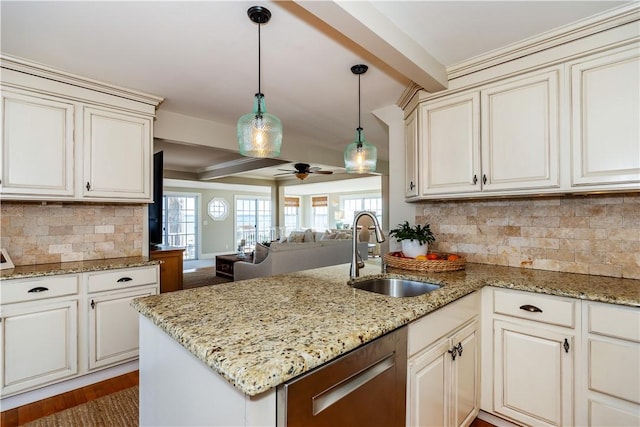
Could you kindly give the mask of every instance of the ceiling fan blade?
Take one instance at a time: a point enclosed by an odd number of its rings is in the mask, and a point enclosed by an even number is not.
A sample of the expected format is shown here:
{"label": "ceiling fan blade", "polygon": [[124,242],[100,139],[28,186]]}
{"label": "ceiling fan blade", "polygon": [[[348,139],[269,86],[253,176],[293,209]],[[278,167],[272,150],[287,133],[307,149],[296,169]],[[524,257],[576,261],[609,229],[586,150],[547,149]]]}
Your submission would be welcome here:
{"label": "ceiling fan blade", "polygon": [[296,174],[298,172],[284,172],[286,173],[281,173],[275,174],[272,176],[280,176]]}
{"label": "ceiling fan blade", "polygon": [[316,172],[320,170],[322,168],[318,167],[310,167],[309,169],[308,167],[308,172]]}
{"label": "ceiling fan blade", "polygon": [[278,169],[276,170],[287,172],[293,173],[297,172],[296,170],[284,169]]}
{"label": "ceiling fan blade", "polygon": [[320,171],[316,171],[313,173],[322,174],[333,174],[333,171],[326,171],[318,170]]}

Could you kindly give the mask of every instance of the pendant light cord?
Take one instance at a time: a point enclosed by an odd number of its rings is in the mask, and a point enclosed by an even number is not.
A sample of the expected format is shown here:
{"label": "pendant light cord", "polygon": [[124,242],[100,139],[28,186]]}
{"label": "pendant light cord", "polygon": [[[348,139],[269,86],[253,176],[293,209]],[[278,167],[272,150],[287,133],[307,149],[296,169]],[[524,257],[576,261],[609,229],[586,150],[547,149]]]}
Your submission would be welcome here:
{"label": "pendant light cord", "polygon": [[258,23],[258,116],[261,116],[262,113],[261,108],[261,102],[260,102],[262,97],[261,88],[261,25],[262,24]]}
{"label": "pendant light cord", "polygon": [[358,130],[357,128],[358,134],[358,144],[361,145],[362,138],[361,134],[362,130],[361,123],[361,89],[360,82],[361,74],[358,74]]}

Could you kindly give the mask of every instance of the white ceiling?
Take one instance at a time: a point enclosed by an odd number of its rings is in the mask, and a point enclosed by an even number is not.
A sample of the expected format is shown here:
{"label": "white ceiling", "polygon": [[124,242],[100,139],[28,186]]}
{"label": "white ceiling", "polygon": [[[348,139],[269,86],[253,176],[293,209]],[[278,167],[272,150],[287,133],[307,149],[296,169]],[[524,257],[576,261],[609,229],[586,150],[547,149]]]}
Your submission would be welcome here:
{"label": "white ceiling", "polygon": [[[262,26],[262,87],[269,111],[281,118],[284,126],[283,145],[299,146],[297,158],[282,159],[291,162],[301,161],[328,169],[341,167],[340,163],[318,164],[314,161],[323,150],[338,153],[353,139],[357,123],[357,79],[349,69],[358,62],[371,66],[362,77],[362,122],[367,139],[377,145],[380,160],[388,160],[388,133],[385,125],[371,112],[395,104],[411,79],[401,64],[389,64],[369,45],[362,47],[335,29],[338,25],[330,19],[321,20],[310,11],[326,3],[255,1],[204,1],[192,2],[146,1],[138,2],[116,1],[38,2],[1,0],[0,5],[1,52],[38,62],[76,74],[164,97],[160,109],[234,126],[240,116],[251,110],[253,94],[257,91],[257,26],[247,18],[247,9],[256,4],[268,7],[272,13],[271,21]],[[532,36],[619,6],[628,2],[596,1],[469,1],[372,1],[346,4],[377,11],[384,19],[384,28],[412,39],[437,66],[444,68]],[[238,153],[159,141],[165,151],[165,166],[182,171],[202,171],[213,165],[238,159]]]}

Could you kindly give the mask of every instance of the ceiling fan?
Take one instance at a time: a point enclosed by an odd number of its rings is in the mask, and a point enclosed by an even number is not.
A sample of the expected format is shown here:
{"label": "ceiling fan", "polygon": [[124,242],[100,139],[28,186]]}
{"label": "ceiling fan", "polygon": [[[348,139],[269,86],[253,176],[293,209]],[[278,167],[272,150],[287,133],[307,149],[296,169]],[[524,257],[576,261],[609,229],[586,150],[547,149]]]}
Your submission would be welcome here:
{"label": "ceiling fan", "polygon": [[310,165],[305,163],[297,163],[293,165],[296,170],[279,169],[277,170],[285,171],[285,173],[280,173],[273,176],[280,176],[292,174],[296,176],[298,179],[303,180],[310,174],[314,173],[317,174],[323,174],[328,175],[334,173],[331,171],[324,171],[319,167],[310,167]]}

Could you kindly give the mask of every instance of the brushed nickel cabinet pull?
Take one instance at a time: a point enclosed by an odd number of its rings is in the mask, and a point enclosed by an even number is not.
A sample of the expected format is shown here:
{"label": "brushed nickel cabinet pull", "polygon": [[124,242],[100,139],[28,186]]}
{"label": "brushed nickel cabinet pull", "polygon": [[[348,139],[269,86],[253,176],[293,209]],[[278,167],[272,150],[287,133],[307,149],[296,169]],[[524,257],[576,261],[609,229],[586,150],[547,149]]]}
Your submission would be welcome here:
{"label": "brushed nickel cabinet pull", "polygon": [[542,311],[541,309],[537,307],[532,305],[527,304],[519,307],[522,310],[534,313],[542,313]]}
{"label": "brushed nickel cabinet pull", "polygon": [[36,287],[29,290],[28,293],[38,293],[48,291],[49,289],[45,287]]}

